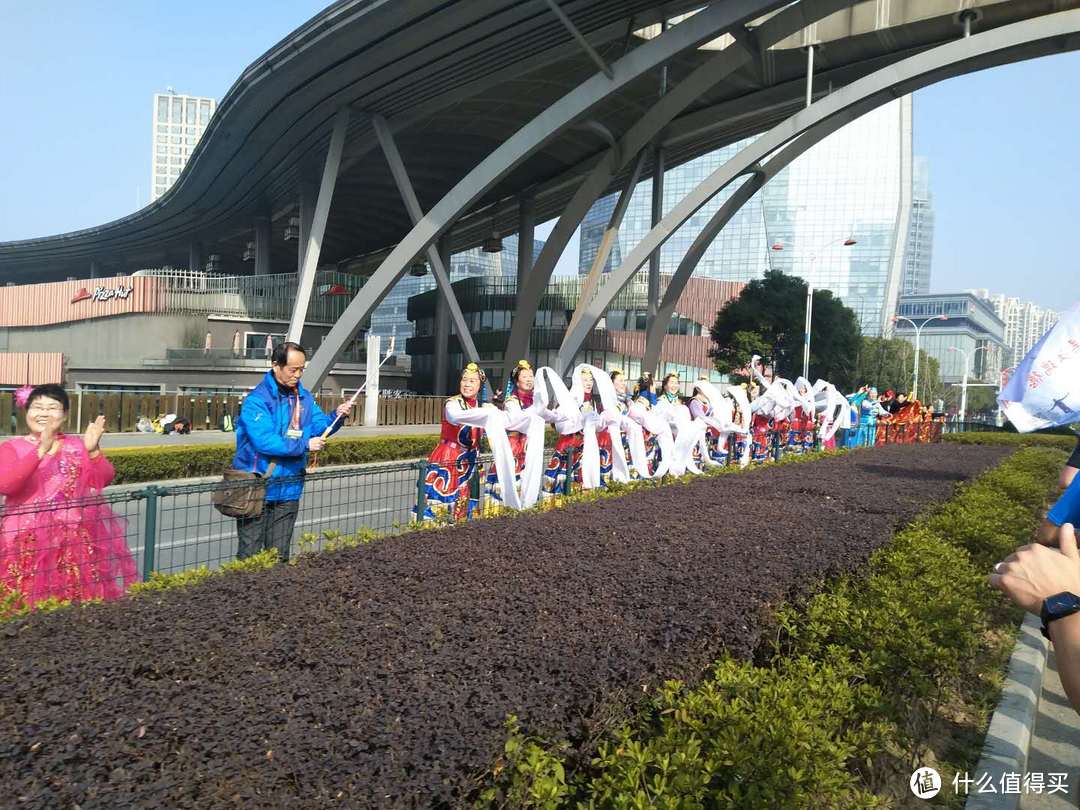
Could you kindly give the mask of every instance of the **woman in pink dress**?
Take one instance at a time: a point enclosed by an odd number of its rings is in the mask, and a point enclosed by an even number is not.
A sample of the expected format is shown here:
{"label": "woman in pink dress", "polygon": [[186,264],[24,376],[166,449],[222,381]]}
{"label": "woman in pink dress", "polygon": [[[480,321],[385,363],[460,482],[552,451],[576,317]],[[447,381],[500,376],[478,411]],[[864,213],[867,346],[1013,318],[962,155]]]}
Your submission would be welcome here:
{"label": "woman in pink dress", "polygon": [[114,479],[114,469],[98,448],[104,429],[103,415],[91,422],[82,438],[62,433],[69,409],[68,396],[59,385],[40,385],[27,392],[25,388],[16,393],[16,400],[26,411],[27,436],[12,439],[0,445],[0,493],[6,498],[0,525],[0,591],[14,591],[28,608],[47,598],[76,601],[120,598],[129,584],[137,579],[135,562],[125,540],[126,521],[116,515],[98,495]]}

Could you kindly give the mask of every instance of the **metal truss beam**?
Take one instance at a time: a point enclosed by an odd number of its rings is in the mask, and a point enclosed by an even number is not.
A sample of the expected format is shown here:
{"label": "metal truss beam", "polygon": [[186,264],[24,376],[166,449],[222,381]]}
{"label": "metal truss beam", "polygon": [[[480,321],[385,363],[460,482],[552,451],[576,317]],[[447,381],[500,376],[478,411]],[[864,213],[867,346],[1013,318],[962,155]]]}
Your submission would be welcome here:
{"label": "metal truss beam", "polygon": [[[840,126],[876,107],[926,86],[955,76],[1048,53],[1080,49],[1080,10],[1070,10],[1011,24],[929,49],[859,79],[818,101],[782,122],[737,154],[684,197],[658,225],[649,231],[627,256],[621,266],[608,275],[607,282],[590,302],[581,302],[586,311],[572,330],[568,330],[560,347],[557,364],[559,372],[567,367],[612,301],[653,253],[698,210],[729,183],[778,149],[835,117]],[[669,285],[669,294],[677,300],[682,290],[676,285]]]}

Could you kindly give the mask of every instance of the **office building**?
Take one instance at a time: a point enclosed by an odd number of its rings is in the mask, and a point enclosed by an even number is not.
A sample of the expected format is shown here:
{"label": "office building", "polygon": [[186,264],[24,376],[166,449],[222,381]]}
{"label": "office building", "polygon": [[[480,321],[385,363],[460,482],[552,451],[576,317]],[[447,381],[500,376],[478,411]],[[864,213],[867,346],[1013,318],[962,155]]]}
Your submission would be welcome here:
{"label": "office building", "polygon": [[958,293],[901,296],[898,305],[894,336],[915,344],[916,332],[914,326],[899,318],[908,318],[920,326],[919,349],[938,361],[942,380],[946,384],[963,382],[966,352],[969,382],[998,383],[1006,348],[1005,339],[1005,324],[987,301],[969,292]]}
{"label": "office building", "polygon": [[177,179],[206,128],[216,107],[215,99],[173,93],[169,92],[154,94],[153,119],[151,188],[150,201],[155,201],[167,191]]}
{"label": "office building", "polygon": [[934,228],[934,216],[929,181],[929,171],[928,162],[925,157],[915,156],[913,166],[913,180],[912,205],[904,263],[904,273],[901,285],[901,295],[922,295],[930,293],[930,283]]}
{"label": "office building", "polygon": [[[694,274],[698,277],[744,282],[762,276],[770,267],[803,277],[815,287],[829,289],[857,313],[864,334],[879,335],[888,332],[901,286],[912,211],[912,113],[910,97],[903,97],[866,114],[813,147],[776,176],[739,211],[705,253]],[[666,213],[695,186],[753,140],[744,140],[671,169],[664,176],[664,209]],[[637,185],[605,270],[613,269],[650,228],[651,179]],[[661,250],[661,273],[672,273],[707,220],[739,186],[738,180],[719,193],[668,240]],[[581,224],[580,273],[589,271],[617,198],[613,194],[597,202]],[[850,238],[856,239],[855,245],[843,245]]]}

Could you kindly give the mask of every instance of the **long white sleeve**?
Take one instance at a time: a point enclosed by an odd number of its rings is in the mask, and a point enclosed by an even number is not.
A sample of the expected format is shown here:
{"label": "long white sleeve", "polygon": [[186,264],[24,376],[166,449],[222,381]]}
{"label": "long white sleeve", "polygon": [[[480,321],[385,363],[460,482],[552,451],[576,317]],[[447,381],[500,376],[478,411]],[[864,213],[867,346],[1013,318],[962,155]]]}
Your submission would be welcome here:
{"label": "long white sleeve", "polygon": [[506,413],[494,407],[465,408],[459,399],[447,400],[445,411],[447,422],[458,425],[467,425],[484,429],[494,457],[497,478],[503,495],[503,501],[506,506],[515,509],[521,509],[521,499],[515,483],[515,462],[506,433]]}

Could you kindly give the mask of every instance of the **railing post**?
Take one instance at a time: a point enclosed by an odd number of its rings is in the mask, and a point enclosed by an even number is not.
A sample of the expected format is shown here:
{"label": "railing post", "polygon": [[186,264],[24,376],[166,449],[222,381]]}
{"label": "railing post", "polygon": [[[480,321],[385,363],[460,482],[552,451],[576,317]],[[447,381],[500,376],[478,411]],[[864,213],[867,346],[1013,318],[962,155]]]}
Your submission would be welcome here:
{"label": "railing post", "polygon": [[145,489],[146,505],[146,512],[144,528],[143,566],[142,577],[143,581],[147,581],[154,569],[157,532],[157,517],[158,497],[161,492],[157,486],[150,486]]}
{"label": "railing post", "polygon": [[475,493],[477,515],[484,515],[484,499],[486,486],[487,464],[483,464],[478,462],[477,469],[477,473],[471,486],[471,494]]}
{"label": "railing post", "polygon": [[425,482],[428,462],[424,459],[415,462],[414,467],[418,470],[416,485],[416,518],[417,522],[422,522],[426,508],[426,491]]}

